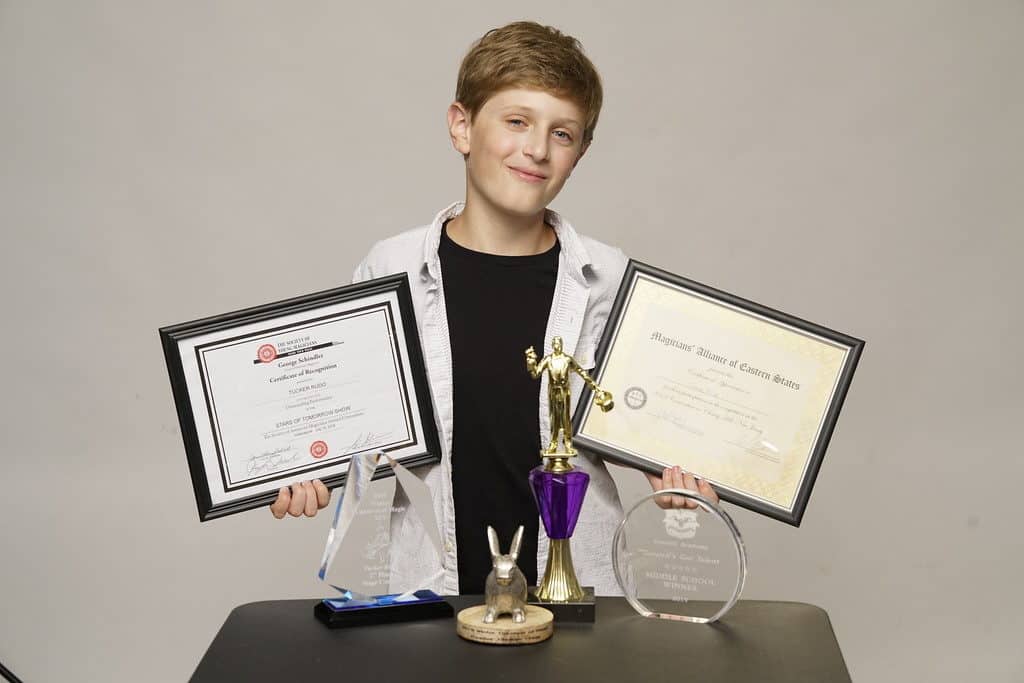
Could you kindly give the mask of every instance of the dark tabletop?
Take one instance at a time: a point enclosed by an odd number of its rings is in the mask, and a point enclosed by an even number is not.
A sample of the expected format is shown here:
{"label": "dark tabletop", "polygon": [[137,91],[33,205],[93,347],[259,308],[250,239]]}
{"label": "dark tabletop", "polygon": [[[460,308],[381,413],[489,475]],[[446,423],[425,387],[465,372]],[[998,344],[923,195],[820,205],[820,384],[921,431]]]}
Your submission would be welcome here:
{"label": "dark tabletop", "polygon": [[[514,681],[518,683],[624,681],[698,681],[817,682],[850,680],[826,611],[803,603],[740,600],[722,621],[713,626],[640,618],[623,598],[598,597],[596,624],[556,623],[553,637],[544,643],[525,646],[495,646],[466,642],[456,635],[454,618],[330,630],[312,616],[315,599],[256,602],[234,608],[195,670],[192,681],[375,681]],[[456,611],[483,602],[481,596],[448,597]]]}

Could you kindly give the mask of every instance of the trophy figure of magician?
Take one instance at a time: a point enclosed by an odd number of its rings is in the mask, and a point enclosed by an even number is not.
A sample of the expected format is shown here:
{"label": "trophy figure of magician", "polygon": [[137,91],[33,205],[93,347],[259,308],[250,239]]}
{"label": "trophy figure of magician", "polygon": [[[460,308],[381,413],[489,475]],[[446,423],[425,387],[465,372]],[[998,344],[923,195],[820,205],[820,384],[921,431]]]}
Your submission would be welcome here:
{"label": "trophy figure of magician", "polygon": [[[595,404],[605,412],[610,411],[614,406],[612,394],[600,388],[589,374],[569,355],[563,352],[562,338],[557,336],[552,339],[552,352],[539,361],[532,345],[525,352],[527,370],[535,380],[547,371],[550,426],[551,439],[548,446],[540,452],[545,464],[530,471],[529,479],[550,544],[546,568],[536,594],[538,601],[555,603],[576,602],[584,600],[585,592],[579,583],[573,566],[569,542],[578,519],[590,477],[587,473],[574,468],[568,460],[577,454],[573,447],[570,416],[571,397],[569,380],[573,372],[577,373],[593,389]],[[563,447],[559,449],[560,439]]]}

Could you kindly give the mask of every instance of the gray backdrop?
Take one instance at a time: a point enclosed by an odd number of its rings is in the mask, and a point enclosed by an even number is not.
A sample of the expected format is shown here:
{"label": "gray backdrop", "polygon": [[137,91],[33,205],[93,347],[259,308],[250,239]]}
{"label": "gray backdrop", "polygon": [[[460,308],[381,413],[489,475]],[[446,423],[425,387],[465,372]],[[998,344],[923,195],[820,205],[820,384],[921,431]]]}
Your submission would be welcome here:
{"label": "gray backdrop", "polygon": [[[604,76],[607,98],[593,147],[555,204],[585,233],[622,247],[633,257],[868,340],[867,347],[800,529],[730,507],[749,544],[751,575],[745,597],[812,602],[827,609],[855,680],[1021,680],[1023,550],[1016,524],[1021,476],[1021,269],[1024,169],[1024,6],[1019,2],[523,3],[137,2],[16,2],[0,1],[0,282],[3,288],[2,492],[0,508],[0,659],[27,681],[178,681],[188,676],[232,607],[249,601],[318,595],[314,574],[329,519],[275,521],[265,510],[199,524],[156,329],[164,325],[340,285],[374,240],[427,221],[440,207],[463,196],[463,165],[446,137],[445,116],[462,53],[484,29],[531,17],[578,35]],[[639,490],[635,473],[626,473],[626,497]]]}

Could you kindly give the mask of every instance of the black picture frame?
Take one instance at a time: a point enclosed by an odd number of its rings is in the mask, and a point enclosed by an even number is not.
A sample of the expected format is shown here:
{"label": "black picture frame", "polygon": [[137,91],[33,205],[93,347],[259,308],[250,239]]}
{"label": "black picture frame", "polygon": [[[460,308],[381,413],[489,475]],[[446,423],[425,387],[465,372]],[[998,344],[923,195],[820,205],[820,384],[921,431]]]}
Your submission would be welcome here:
{"label": "black picture frame", "polygon": [[[366,299],[391,294],[397,299],[398,316],[388,315],[399,364],[407,363],[412,387],[406,384],[404,367],[398,367],[397,379],[407,397],[415,396],[415,403],[409,402],[405,407],[410,418],[418,417],[418,430],[411,430],[415,439],[412,448],[407,444],[399,461],[408,468],[439,462],[441,457],[440,442],[407,274],[401,273],[187,322],[161,327],[159,331],[200,520],[205,521],[268,505],[277,498],[277,488],[226,502],[214,503],[196,420],[209,420],[211,415],[206,406],[194,407],[181,353],[181,342],[212,333],[228,332],[255,323],[270,323],[289,315],[307,313],[315,315],[318,310],[342,304],[351,304],[351,309],[358,313],[358,305]],[[297,473],[304,479],[319,478],[329,489],[345,485],[346,471],[316,476],[317,470],[341,467],[336,459],[322,466],[307,466]],[[385,464],[378,467],[373,478],[393,476],[391,467]],[[274,332],[287,329],[288,325],[269,329]]]}
{"label": "black picture frame", "polygon": [[[848,350],[838,376],[836,388],[827,406],[822,423],[797,490],[791,511],[783,511],[754,497],[716,486],[716,491],[721,499],[797,527],[801,522],[837,420],[865,344],[862,340],[796,317],[636,260],[630,260],[626,269],[597,350],[593,375],[599,385],[610,353],[614,350],[615,338],[624,315],[628,315],[631,295],[640,276],[663,282],[727,306],[745,311],[760,317],[829,341]],[[592,390],[584,385],[573,419],[574,443],[610,461],[657,475],[663,473],[662,465],[652,458],[638,457],[635,453],[613,447],[586,434],[585,420],[592,409]],[[701,472],[692,472],[699,477]]]}

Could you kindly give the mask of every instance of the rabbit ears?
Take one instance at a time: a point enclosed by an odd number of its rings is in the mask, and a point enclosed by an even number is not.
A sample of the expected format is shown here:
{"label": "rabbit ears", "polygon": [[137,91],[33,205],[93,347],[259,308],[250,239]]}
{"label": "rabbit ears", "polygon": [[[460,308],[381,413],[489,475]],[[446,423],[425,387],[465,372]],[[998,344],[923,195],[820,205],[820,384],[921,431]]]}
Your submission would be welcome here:
{"label": "rabbit ears", "polygon": [[[497,533],[492,526],[488,526],[487,530],[490,550],[493,559],[501,555],[499,541]],[[509,554],[514,563],[517,559],[521,545],[524,528],[521,524],[514,535]]]}

